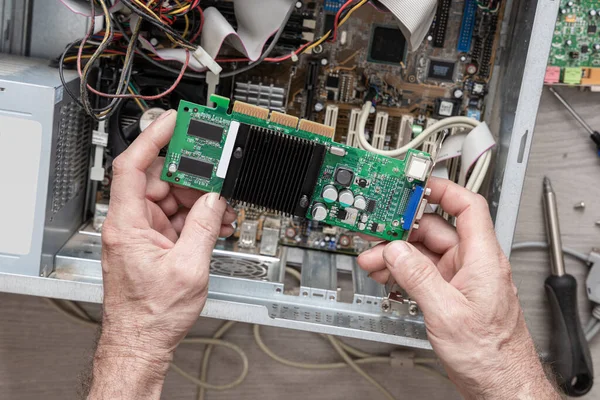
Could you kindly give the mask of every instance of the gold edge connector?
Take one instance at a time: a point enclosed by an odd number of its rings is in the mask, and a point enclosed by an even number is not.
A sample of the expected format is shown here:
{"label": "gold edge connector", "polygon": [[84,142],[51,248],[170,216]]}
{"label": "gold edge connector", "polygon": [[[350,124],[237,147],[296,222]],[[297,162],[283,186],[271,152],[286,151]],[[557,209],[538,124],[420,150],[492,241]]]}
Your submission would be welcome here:
{"label": "gold edge connector", "polygon": [[302,119],[300,122],[298,128],[300,130],[306,131],[332,139],[333,139],[335,132],[335,128],[311,121]]}
{"label": "gold edge connector", "polygon": [[296,117],[286,114],[281,113],[276,111],[272,111],[270,117],[270,121],[277,124],[293,128],[297,128],[298,126],[299,119]]}
{"label": "gold edge connector", "polygon": [[246,103],[238,101],[235,101],[233,108],[233,112],[246,115],[264,120],[267,120],[269,116],[269,111],[268,109]]}

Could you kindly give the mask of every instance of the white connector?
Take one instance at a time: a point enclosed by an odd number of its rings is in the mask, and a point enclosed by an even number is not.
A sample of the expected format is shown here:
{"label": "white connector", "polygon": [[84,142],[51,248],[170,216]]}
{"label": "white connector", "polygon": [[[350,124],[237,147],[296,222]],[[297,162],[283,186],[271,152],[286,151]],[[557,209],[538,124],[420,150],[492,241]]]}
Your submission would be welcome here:
{"label": "white connector", "polygon": [[197,61],[207,68],[214,74],[218,76],[222,71],[222,67],[216,62],[214,58],[209,55],[201,46],[198,46],[192,55]]}
{"label": "white connector", "polygon": [[331,127],[335,129],[337,126],[338,117],[339,111],[339,107],[335,105],[331,104],[326,106],[326,113],[325,117],[324,124]]}
{"label": "white connector", "polygon": [[90,171],[90,179],[94,181],[103,181],[105,177],[104,160],[104,150],[108,144],[108,133],[106,132],[105,121],[99,121],[98,129],[93,131],[92,143],[95,147],[94,159],[94,163]]}
{"label": "white connector", "polygon": [[358,140],[357,136],[358,130],[358,122],[361,111],[360,109],[352,109],[350,115],[349,126],[346,140],[346,144],[353,147],[358,147]]}

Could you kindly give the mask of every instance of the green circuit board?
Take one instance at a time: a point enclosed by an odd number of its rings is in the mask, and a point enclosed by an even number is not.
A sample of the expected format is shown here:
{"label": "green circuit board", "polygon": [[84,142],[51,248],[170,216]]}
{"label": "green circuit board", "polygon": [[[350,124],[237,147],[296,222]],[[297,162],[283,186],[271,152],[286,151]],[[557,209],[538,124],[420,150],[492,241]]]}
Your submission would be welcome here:
{"label": "green circuit board", "polygon": [[371,235],[386,240],[406,239],[424,205],[425,186],[433,165],[430,154],[411,149],[403,160],[390,158],[338,143],[323,134],[327,127],[294,118],[237,102],[231,113],[229,99],[212,95],[215,107],[211,108],[183,101],[179,105],[176,128],[167,153],[162,175],[164,181],[200,190],[219,193],[229,200],[256,206],[275,213],[298,216]]}
{"label": "green circuit board", "polygon": [[[562,0],[555,28],[549,60],[549,70],[546,83],[587,84],[592,85],[598,83],[598,77],[595,73],[587,78],[593,80],[586,83],[586,69],[600,68],[600,0],[580,0],[574,1]],[[583,75],[583,79],[578,75]]]}

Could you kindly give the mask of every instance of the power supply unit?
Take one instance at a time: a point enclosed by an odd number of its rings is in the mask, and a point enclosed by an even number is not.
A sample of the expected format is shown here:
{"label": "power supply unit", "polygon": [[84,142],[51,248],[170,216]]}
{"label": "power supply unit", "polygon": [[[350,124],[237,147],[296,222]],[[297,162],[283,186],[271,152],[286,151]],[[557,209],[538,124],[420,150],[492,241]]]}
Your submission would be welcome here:
{"label": "power supply unit", "polygon": [[[55,69],[49,67],[46,60],[0,54],[0,171],[0,186],[3,192],[0,201],[0,270],[5,273],[38,276],[46,276],[52,271],[56,254],[82,222],[87,185],[92,127],[91,119],[86,116],[73,99],[67,95]],[[66,77],[68,86],[75,91],[79,81],[76,73],[69,73]]]}

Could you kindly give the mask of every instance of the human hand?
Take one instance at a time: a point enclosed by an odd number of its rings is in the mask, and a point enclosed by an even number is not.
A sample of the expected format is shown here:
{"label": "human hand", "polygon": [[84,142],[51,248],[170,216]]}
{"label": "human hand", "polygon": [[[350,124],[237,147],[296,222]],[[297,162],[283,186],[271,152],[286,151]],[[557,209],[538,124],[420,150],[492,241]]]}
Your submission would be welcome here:
{"label": "human hand", "polygon": [[[211,256],[218,236],[230,236],[233,232],[231,224],[236,218],[235,213],[218,194],[205,194],[192,190],[173,186],[159,179],[164,159],[157,159],[160,149],[166,145],[172,136],[176,120],[176,113],[170,110],[141,134],[127,150],[113,162],[113,180],[109,210],[102,232],[102,263],[104,291],[103,326],[94,365],[94,382],[99,374],[110,375],[111,368],[102,363],[103,359],[127,360],[120,368],[130,367],[132,362],[141,367],[135,370],[150,371],[153,381],[162,382],[174,350],[198,318],[206,300]],[[127,378],[142,381],[142,386],[148,386],[149,375]],[[154,397],[146,392],[145,398]]]}
{"label": "human hand", "polygon": [[512,280],[511,268],[497,241],[486,199],[449,181],[432,178],[428,186],[433,190],[428,202],[440,205],[446,212],[456,217],[456,229],[439,216],[433,214],[425,215],[419,224],[419,229],[412,232],[409,243],[399,241],[388,244],[380,244],[359,256],[358,262],[377,282],[386,283],[391,277],[416,301],[423,313],[429,339],[435,352],[440,358],[450,378],[465,398],[560,398],[546,378],[527,327],[517,296],[517,290]]}

